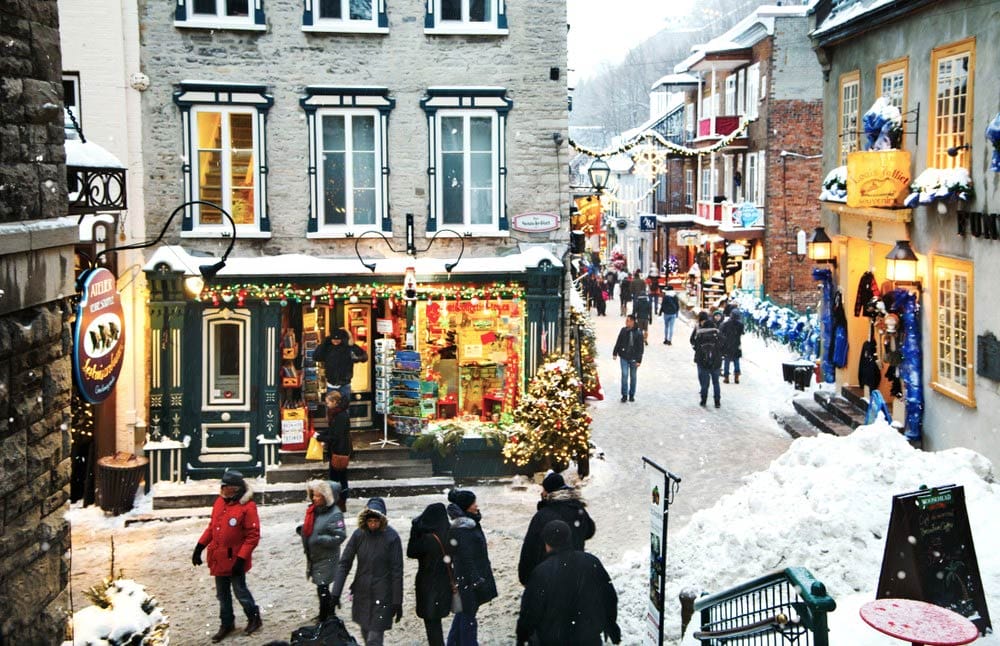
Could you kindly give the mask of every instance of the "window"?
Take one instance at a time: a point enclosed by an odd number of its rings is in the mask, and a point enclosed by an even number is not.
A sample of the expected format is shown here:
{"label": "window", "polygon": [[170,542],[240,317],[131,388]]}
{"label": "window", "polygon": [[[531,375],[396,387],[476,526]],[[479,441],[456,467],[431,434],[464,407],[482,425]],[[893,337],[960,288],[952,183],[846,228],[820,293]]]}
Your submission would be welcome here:
{"label": "window", "polygon": [[386,10],[386,0],[305,0],[302,29],[306,31],[352,33],[388,33],[388,22]]}
{"label": "window", "polygon": [[746,173],[744,179],[744,193],[746,202],[757,203],[758,175],[758,168],[757,163],[758,161],[756,153],[749,153],[746,158]]}
{"label": "window", "polygon": [[757,183],[755,204],[764,206],[766,202],[766,185],[767,173],[765,155],[765,151],[758,151],[757,174]]}
{"label": "window", "polygon": [[699,197],[700,201],[713,201],[717,183],[718,175],[718,171],[707,166],[701,168],[701,181]]}
{"label": "window", "polygon": [[724,115],[732,115],[736,114],[736,104],[737,78],[735,74],[731,74],[725,78],[725,106]]}
{"label": "window", "polygon": [[759,63],[755,63],[747,69],[746,100],[746,113],[745,117],[748,119],[756,119],[758,116],[758,106],[760,98],[760,67]]}
{"label": "window", "polygon": [[505,136],[507,115],[512,105],[503,88],[429,88],[421,104],[427,114],[430,143],[430,212],[427,225],[427,232],[436,231],[438,227],[455,227],[462,231],[483,234],[506,232],[509,228],[506,212],[506,155]]}
{"label": "window", "polygon": [[684,108],[685,130],[685,140],[688,141],[695,138],[695,104],[691,103],[686,103]]}
{"label": "window", "polygon": [[685,206],[691,207],[693,204],[694,178],[693,180],[694,171],[691,169],[685,169]]}
{"label": "window", "polygon": [[715,116],[712,109],[713,105],[713,94],[708,96],[703,96],[701,102],[701,108],[700,119],[707,119]]}
{"label": "window", "polygon": [[878,65],[876,72],[877,89],[880,96],[885,97],[891,105],[895,106],[902,112],[906,112],[906,92],[908,69],[908,59],[904,57]]}
{"label": "window", "polygon": [[[204,200],[218,205],[227,211],[234,220],[239,237],[269,237],[270,225],[266,210],[266,161],[264,157],[264,117],[273,101],[264,86],[236,84],[230,85],[182,82],[174,94],[174,100],[181,109],[183,136],[185,200]],[[182,236],[230,236],[230,223],[215,209],[192,204],[186,210],[182,226]]]}
{"label": "window", "polygon": [[735,159],[733,155],[723,155],[722,159],[723,163],[723,193],[726,197],[728,201],[733,202],[736,200],[736,196],[733,177]]}
{"label": "window", "polygon": [[947,153],[948,148],[972,142],[971,121],[971,111],[973,103],[973,88],[975,49],[975,38],[970,38],[958,43],[934,49],[931,56],[931,110],[929,120],[929,166],[936,168],[970,167],[971,157],[967,149],[959,150],[955,157],[950,157]]}
{"label": "window", "polygon": [[62,76],[63,98],[65,108],[71,111],[81,129],[83,128],[83,121],[81,109],[80,76],[79,72],[64,72]]}
{"label": "window", "polygon": [[506,35],[508,31],[506,11],[506,0],[426,0],[425,33],[438,34],[465,34]]}
{"label": "window", "polygon": [[857,70],[841,76],[839,85],[840,89],[839,112],[838,122],[839,126],[840,150],[839,161],[840,165],[846,165],[848,154],[859,149],[859,141],[860,133],[859,129],[860,91],[860,74]]}
{"label": "window", "polygon": [[250,409],[250,369],[249,331],[250,313],[246,310],[229,310],[212,309],[204,311],[203,320],[203,337],[208,347],[203,354],[204,394],[203,401],[206,408]]}
{"label": "window", "polygon": [[934,389],[968,406],[975,406],[974,381],[973,288],[973,262],[937,256],[933,260],[933,288],[929,293],[933,294],[931,317],[932,333],[932,367],[931,384]]}
{"label": "window", "polygon": [[180,27],[211,29],[266,30],[265,17],[262,4],[264,0],[175,0],[175,26]]}
{"label": "window", "polygon": [[746,96],[745,92],[746,86],[746,68],[738,70],[737,79],[736,96],[737,102],[735,115],[745,115],[746,111]]}
{"label": "window", "polygon": [[388,192],[387,139],[388,117],[395,104],[385,88],[312,86],[306,88],[306,96],[299,101],[306,113],[309,132],[309,166],[308,170],[311,207],[307,233],[310,238],[355,235],[367,230],[392,231],[386,196]]}

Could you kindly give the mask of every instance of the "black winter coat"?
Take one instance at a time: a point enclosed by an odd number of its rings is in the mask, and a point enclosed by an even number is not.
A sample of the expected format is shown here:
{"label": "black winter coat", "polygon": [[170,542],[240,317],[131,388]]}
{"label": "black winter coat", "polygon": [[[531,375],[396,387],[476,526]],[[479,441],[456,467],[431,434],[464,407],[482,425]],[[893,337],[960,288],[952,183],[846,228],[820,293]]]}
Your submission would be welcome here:
{"label": "black winter coat", "polygon": [[740,314],[735,309],[726,320],[721,325],[719,329],[719,348],[722,356],[731,359],[742,357],[741,348],[741,338],[744,332],[744,326]]}
{"label": "black winter coat", "polygon": [[536,513],[531,520],[522,545],[518,567],[518,577],[522,585],[526,585],[534,568],[546,558],[545,545],[542,535],[543,528],[552,520],[563,520],[572,530],[572,548],[582,551],[585,547],[585,542],[594,536],[596,529],[595,523],[586,510],[586,505],[580,498],[579,490],[574,488],[566,488],[548,494],[546,499],[539,501]]}
{"label": "black winter coat", "polygon": [[448,542],[449,522],[444,504],[436,503],[431,505],[419,516],[413,520],[406,553],[409,558],[418,559],[418,569],[415,579],[416,613],[419,618],[441,619],[450,613],[452,600],[450,565],[450,559],[445,559]]}
{"label": "black winter coat", "polygon": [[534,634],[540,646],[561,646],[569,644],[576,646],[599,646],[602,642],[601,634],[617,624],[617,595],[609,576],[599,559],[588,553],[567,548],[550,554],[534,571],[523,594],[516,631],[519,644],[524,643]]}
{"label": "black winter coat", "polygon": [[722,355],[719,348],[719,332],[713,323],[709,322],[692,331],[690,340],[695,352],[695,361],[698,366],[710,370],[719,370],[722,363]]}
{"label": "black winter coat", "polygon": [[624,326],[620,331],[615,344],[613,352],[613,357],[621,357],[627,360],[635,361],[641,363],[643,355],[645,342],[642,330],[637,326],[630,329]]}
{"label": "black winter coat", "polygon": [[334,345],[330,338],[326,338],[314,353],[314,360],[318,363],[323,362],[326,381],[331,384],[338,385],[350,384],[353,374],[353,366],[355,362],[362,362],[367,360],[367,353],[361,348],[355,345],[348,345],[346,340],[341,341],[340,345]]}
{"label": "black winter coat", "polygon": [[464,514],[454,518],[457,505],[451,504],[449,508],[449,515],[453,516],[448,538],[453,550],[453,565],[456,582],[461,599],[463,613],[474,617],[479,607],[498,596],[497,590],[488,554],[485,536],[478,522]]}

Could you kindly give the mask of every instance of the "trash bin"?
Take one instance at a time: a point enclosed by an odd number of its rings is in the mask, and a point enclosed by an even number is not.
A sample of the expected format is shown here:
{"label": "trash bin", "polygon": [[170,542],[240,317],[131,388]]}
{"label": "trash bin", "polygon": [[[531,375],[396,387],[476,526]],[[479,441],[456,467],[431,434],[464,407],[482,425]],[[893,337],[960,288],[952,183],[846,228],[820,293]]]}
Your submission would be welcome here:
{"label": "trash bin", "polygon": [[132,509],[134,498],[149,461],[148,458],[136,456],[128,453],[119,452],[113,455],[100,458],[97,462],[97,477],[98,503],[102,510],[117,516]]}

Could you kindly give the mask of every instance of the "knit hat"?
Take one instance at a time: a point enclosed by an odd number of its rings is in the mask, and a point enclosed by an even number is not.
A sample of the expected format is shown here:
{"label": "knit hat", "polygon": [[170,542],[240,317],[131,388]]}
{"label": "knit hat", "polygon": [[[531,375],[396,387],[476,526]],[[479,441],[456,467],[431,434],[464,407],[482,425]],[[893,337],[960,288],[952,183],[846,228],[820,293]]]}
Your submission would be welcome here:
{"label": "knit hat", "polygon": [[243,474],[241,472],[234,470],[227,470],[223,475],[220,482],[224,485],[230,485],[240,487],[241,489],[245,489],[246,485]]}
{"label": "knit hat", "polygon": [[551,493],[566,487],[565,481],[562,475],[556,472],[552,472],[546,476],[542,482],[542,486],[546,493]]}
{"label": "knit hat", "polygon": [[542,531],[542,537],[546,545],[555,550],[569,547],[571,543],[571,530],[568,524],[561,520],[556,519],[549,522],[545,525]]}
{"label": "knit hat", "polygon": [[476,502],[476,495],[470,490],[452,489],[448,495],[448,500],[456,505],[464,511],[465,511]]}
{"label": "knit hat", "polygon": [[387,516],[386,506],[384,500],[379,497],[373,497],[368,500],[366,504],[366,511],[371,511],[377,513],[383,517]]}

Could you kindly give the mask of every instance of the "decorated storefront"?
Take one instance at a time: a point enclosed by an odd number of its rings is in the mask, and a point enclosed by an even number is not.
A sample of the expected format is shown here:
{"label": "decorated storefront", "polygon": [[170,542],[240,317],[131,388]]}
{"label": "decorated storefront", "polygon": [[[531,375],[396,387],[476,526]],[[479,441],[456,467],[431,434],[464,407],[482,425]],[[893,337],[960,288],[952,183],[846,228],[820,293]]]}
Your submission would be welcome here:
{"label": "decorated storefront", "polygon": [[205,261],[177,247],[164,247],[149,261],[151,334],[150,435],[153,440],[182,446],[185,477],[209,478],[228,466],[259,474],[278,460],[279,450],[303,450],[309,430],[326,424],[325,396],[328,380],[316,351],[335,330],[347,330],[351,343],[363,350],[364,360],[354,364],[349,411],[351,429],[381,431],[404,437],[418,434],[435,421],[450,419],[489,422],[513,410],[544,353],[561,347],[563,264],[545,247],[534,247],[500,258],[466,259],[453,272],[442,271],[443,260],[423,257],[378,260],[377,272],[358,273],[358,260],[281,256],[264,259],[235,258],[208,284],[193,269]]}

